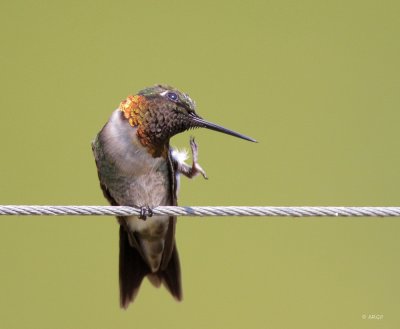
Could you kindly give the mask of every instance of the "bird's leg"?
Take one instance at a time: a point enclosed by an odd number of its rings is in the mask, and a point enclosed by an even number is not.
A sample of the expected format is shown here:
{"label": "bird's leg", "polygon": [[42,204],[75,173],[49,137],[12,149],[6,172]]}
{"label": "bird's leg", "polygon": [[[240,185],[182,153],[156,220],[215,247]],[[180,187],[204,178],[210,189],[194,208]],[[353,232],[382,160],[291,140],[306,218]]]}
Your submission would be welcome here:
{"label": "bird's leg", "polygon": [[196,174],[201,173],[204,178],[207,179],[208,179],[206,173],[203,168],[199,165],[198,160],[198,146],[196,142],[195,141],[194,137],[191,137],[190,139],[190,143],[192,154],[192,169],[191,174],[192,172],[192,177],[198,175]]}
{"label": "bird's leg", "polygon": [[145,220],[148,218],[146,217],[151,217],[153,216],[153,212],[151,208],[149,206],[145,206],[140,208],[140,212],[139,219]]}
{"label": "bird's leg", "polygon": [[196,176],[200,173],[205,179],[209,179],[208,178],[203,168],[199,165],[198,160],[198,146],[193,137],[191,137],[190,140],[190,145],[192,153],[192,166],[188,166],[186,163],[182,162],[176,161],[177,169],[178,172],[184,175],[189,178],[192,178]]}

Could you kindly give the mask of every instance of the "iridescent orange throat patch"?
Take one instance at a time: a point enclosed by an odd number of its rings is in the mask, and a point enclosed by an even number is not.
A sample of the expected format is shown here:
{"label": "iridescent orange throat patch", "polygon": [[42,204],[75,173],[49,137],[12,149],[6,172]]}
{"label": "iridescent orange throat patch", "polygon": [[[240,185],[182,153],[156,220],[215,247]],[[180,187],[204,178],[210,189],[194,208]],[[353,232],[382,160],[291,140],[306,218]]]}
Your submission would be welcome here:
{"label": "iridescent orange throat patch", "polygon": [[151,154],[155,157],[162,156],[166,158],[168,153],[168,148],[164,145],[156,145],[152,139],[152,135],[147,133],[146,132],[146,126],[148,123],[146,120],[146,116],[145,114],[148,106],[148,102],[144,96],[138,95],[130,96],[119,104],[119,109],[127,120],[132,127],[137,127],[137,136],[142,145],[148,149]]}
{"label": "iridescent orange throat patch", "polygon": [[146,100],[144,96],[137,95],[131,96],[133,95],[129,95],[125,100],[121,102],[118,109],[124,113],[124,117],[129,121],[129,124],[133,127],[137,126],[142,124],[141,116],[139,114],[145,110],[146,106]]}

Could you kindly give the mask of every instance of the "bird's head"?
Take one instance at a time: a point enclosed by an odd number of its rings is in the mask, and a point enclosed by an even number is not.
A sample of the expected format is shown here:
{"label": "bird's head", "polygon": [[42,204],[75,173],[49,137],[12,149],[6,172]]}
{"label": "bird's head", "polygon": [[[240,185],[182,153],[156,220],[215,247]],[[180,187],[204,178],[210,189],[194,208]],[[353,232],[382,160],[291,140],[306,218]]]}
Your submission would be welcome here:
{"label": "bird's head", "polygon": [[195,111],[195,102],[186,94],[172,87],[163,85],[157,85],[142,90],[136,95],[130,96],[120,104],[119,108],[132,127],[137,127],[137,134],[142,144],[154,150],[164,146],[168,144],[171,137],[177,134],[192,128],[205,128],[217,131],[250,141],[256,142],[254,139],[225,128],[202,119]]}

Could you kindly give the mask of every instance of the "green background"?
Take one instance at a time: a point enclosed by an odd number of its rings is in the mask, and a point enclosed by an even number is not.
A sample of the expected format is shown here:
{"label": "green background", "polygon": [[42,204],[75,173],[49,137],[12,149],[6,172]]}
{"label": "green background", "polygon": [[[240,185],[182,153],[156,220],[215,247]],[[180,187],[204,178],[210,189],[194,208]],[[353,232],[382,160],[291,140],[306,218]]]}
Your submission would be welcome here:
{"label": "green background", "polygon": [[[189,135],[196,135],[200,150],[200,161],[211,179],[182,180],[180,205],[310,205],[399,206],[400,166],[399,146],[400,92],[400,6],[398,1],[154,1],[2,1],[0,5],[0,106],[0,204],[106,204],[99,188],[90,142],[122,99],[144,87],[158,83],[168,83],[190,94],[198,106],[198,113],[209,120],[256,138],[260,143],[254,144],[206,130],[185,133],[173,139],[175,145],[188,147]],[[146,280],[135,303],[126,312],[119,309],[117,273],[118,237],[116,221],[110,217],[13,217],[0,217],[0,328],[400,328],[399,219],[392,219],[188,218],[179,218],[177,237],[183,271],[184,301],[177,304],[164,289],[154,289]],[[362,320],[363,315],[384,315],[382,320]]]}

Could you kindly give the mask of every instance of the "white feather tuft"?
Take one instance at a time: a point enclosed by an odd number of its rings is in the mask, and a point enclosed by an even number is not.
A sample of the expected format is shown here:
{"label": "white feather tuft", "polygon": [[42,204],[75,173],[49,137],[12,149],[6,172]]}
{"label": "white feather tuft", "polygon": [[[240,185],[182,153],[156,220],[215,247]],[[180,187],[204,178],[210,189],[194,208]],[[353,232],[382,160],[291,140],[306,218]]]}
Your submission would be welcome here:
{"label": "white feather tuft", "polygon": [[179,150],[175,148],[173,148],[171,152],[171,156],[179,163],[182,164],[184,164],[187,159],[189,158],[188,153],[189,152],[185,149]]}

